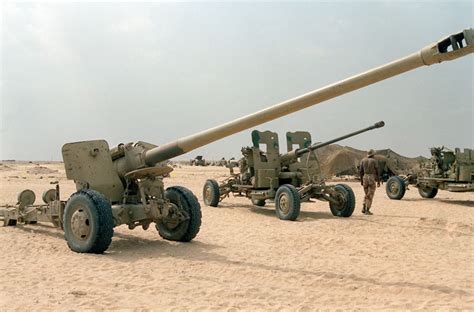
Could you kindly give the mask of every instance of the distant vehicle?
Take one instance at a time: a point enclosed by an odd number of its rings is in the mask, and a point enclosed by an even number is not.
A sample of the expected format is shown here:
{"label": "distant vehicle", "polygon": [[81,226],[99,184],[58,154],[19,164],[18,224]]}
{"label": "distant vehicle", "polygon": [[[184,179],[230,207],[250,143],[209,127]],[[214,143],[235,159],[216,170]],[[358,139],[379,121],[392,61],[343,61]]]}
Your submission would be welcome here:
{"label": "distant vehicle", "polygon": [[194,159],[190,160],[190,165],[193,166],[206,166],[207,164],[205,160],[202,155],[198,155],[200,156],[196,156]]}
{"label": "distant vehicle", "polygon": [[403,198],[408,187],[412,185],[418,188],[419,194],[424,198],[434,198],[437,194],[439,189],[454,192],[474,192],[474,186],[473,180],[474,172],[474,150],[466,148],[463,153],[459,148],[455,148],[455,152],[444,147],[434,147],[430,149],[432,157],[428,162],[423,164],[418,173],[401,176],[394,176],[388,179],[386,186],[386,191],[387,195],[390,199],[399,200]]}

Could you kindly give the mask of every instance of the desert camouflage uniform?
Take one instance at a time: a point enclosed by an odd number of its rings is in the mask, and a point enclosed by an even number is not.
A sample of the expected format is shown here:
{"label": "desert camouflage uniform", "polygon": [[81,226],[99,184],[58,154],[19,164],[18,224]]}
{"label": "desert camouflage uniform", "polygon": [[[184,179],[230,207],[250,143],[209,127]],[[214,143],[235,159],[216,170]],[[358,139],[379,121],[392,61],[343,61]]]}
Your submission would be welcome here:
{"label": "desert camouflage uniform", "polygon": [[371,207],[376,188],[376,183],[379,182],[379,175],[378,164],[377,160],[372,157],[366,157],[361,161],[360,170],[360,177],[363,184],[365,195],[364,202],[364,206],[368,211]]}

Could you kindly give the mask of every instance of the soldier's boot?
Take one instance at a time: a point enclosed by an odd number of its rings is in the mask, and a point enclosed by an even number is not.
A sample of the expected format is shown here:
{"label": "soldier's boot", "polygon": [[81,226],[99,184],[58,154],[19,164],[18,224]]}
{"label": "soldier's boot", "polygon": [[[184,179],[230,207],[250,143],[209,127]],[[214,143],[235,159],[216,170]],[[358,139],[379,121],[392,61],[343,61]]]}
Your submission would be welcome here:
{"label": "soldier's boot", "polygon": [[367,208],[365,214],[368,215],[374,215],[372,214],[374,213],[370,212],[370,208]]}
{"label": "soldier's boot", "polygon": [[366,204],[363,204],[362,213],[365,214],[366,212]]}

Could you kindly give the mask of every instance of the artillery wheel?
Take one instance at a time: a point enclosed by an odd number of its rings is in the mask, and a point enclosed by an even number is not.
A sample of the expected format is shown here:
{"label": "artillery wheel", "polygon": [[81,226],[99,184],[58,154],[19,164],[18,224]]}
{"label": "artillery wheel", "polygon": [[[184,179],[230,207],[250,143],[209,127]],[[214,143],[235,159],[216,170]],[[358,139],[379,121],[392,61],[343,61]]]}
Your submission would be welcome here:
{"label": "artillery wheel", "polygon": [[254,199],[252,198],[251,200],[252,204],[258,206],[262,207],[265,206],[266,202],[264,199]]}
{"label": "artillery wheel", "polygon": [[165,195],[175,207],[185,212],[189,218],[179,223],[172,219],[157,223],[156,228],[162,238],[169,240],[187,242],[191,241],[196,236],[199,231],[201,223],[201,208],[197,198],[191,191],[184,187],[176,186],[167,188]]}
{"label": "artillery wheel", "polygon": [[206,206],[217,207],[219,202],[220,196],[219,186],[216,180],[210,179],[208,179],[205,183],[203,189],[203,200]]}
{"label": "artillery wheel", "polygon": [[393,176],[388,179],[388,180],[386,184],[386,193],[389,198],[395,200],[399,200],[403,198],[405,194],[406,190],[405,183],[403,179],[401,177],[397,176]]}
{"label": "artillery wheel", "polygon": [[96,191],[88,189],[84,189],[73,194],[69,199],[65,207],[63,224],[65,236],[68,245],[71,250],[82,253],[94,253],[99,254],[104,252],[109,246],[112,240],[114,224],[111,205],[103,195]]}
{"label": "artillery wheel", "polygon": [[438,188],[424,185],[420,185],[418,188],[418,191],[420,195],[424,198],[433,198],[437,195],[438,191]]}
{"label": "artillery wheel", "polygon": [[333,216],[344,217],[350,217],[355,209],[355,196],[353,191],[351,187],[345,184],[338,184],[333,188],[337,193],[338,200],[338,204],[330,202],[330,209],[333,215]]}
{"label": "artillery wheel", "polygon": [[286,184],[279,187],[276,193],[275,200],[276,215],[282,220],[288,220],[292,221],[296,220],[299,214],[301,205],[300,201],[300,197],[298,192],[294,186],[289,184]]}

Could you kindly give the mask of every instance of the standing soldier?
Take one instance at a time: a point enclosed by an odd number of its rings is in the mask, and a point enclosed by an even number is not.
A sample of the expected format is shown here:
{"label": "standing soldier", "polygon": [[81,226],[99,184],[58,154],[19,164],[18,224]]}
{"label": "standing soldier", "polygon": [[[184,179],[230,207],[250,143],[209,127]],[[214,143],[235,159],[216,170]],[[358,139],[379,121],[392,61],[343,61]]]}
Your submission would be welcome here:
{"label": "standing soldier", "polygon": [[367,215],[372,215],[372,211],[371,213],[370,210],[375,192],[376,187],[380,187],[380,180],[379,175],[378,160],[374,159],[375,151],[371,148],[366,155],[368,156],[361,160],[360,169],[360,174],[361,184],[364,188],[365,195],[362,212]]}

